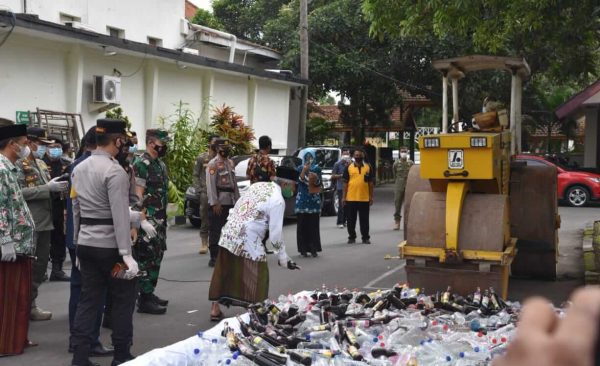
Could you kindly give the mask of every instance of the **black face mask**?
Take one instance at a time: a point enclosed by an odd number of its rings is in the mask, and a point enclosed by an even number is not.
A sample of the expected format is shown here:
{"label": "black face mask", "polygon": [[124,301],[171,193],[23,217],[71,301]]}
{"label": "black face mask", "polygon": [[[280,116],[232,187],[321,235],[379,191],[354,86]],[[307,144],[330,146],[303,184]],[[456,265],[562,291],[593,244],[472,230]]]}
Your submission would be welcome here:
{"label": "black face mask", "polygon": [[223,150],[219,150],[219,152],[218,152],[221,157],[227,158],[229,156],[230,152],[230,150],[229,149],[225,149]]}
{"label": "black face mask", "polygon": [[161,146],[155,145],[154,148],[155,151],[158,155],[158,157],[163,157],[166,155],[167,151],[167,146],[165,145]]}
{"label": "black face mask", "polygon": [[356,157],[358,158],[354,158],[355,162],[357,163],[361,163],[363,162],[363,158],[361,157]]}
{"label": "black face mask", "polygon": [[121,141],[121,146],[118,147],[119,150],[115,158],[119,163],[120,165],[126,167],[124,166],[128,165],[127,160],[129,147],[131,143],[122,143]]}

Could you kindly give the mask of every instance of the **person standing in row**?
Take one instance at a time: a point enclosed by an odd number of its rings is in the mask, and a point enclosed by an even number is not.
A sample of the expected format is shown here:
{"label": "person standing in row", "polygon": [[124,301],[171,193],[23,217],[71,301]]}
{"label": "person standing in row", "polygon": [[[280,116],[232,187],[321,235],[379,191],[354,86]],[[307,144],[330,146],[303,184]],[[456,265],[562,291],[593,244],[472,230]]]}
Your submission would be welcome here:
{"label": "person standing in row", "polygon": [[210,255],[209,266],[214,268],[219,250],[219,242],[222,229],[227,219],[230,209],[233,207],[240,196],[235,177],[234,164],[232,160],[228,158],[230,151],[229,141],[226,139],[217,139],[215,142],[217,154],[208,164],[206,173],[206,177],[208,200],[211,210],[209,210],[209,245]]}
{"label": "person standing in row", "polygon": [[[51,193],[52,203],[52,219],[54,228],[51,233],[50,257],[52,265],[52,270],[50,276],[50,281],[69,281],[70,279],[63,270],[63,264],[66,258],[65,215],[67,194],[65,192]],[[67,169],[72,162],[71,158],[67,159],[63,153],[63,141],[57,136],[51,136],[50,139],[55,141],[48,146],[48,150],[43,160],[49,168],[51,177],[56,178],[61,176],[67,172]]]}
{"label": "person standing in row", "polygon": [[27,158],[30,154],[29,148],[27,144],[27,133],[25,125],[14,125],[12,121],[0,118],[0,272],[0,282],[14,284],[13,286],[3,286],[0,295],[0,306],[3,310],[0,314],[0,356],[21,354],[26,346],[31,344],[27,338],[29,323],[29,311],[31,307],[32,257],[35,253],[34,229],[35,227],[33,218],[22,194],[21,188],[18,182],[18,168],[14,165],[19,158]]}
{"label": "person standing in row", "polygon": [[299,173],[298,184],[298,192],[296,199],[295,212],[297,216],[297,247],[298,251],[303,257],[307,257],[309,251],[314,258],[318,256],[317,252],[321,252],[320,227],[321,197],[321,169],[316,163],[315,157],[316,153],[316,149],[307,149],[303,158],[303,165],[300,165],[297,169]]}
{"label": "person standing in row", "polygon": [[341,229],[346,228],[346,217],[344,207],[344,205],[342,205],[344,189],[343,174],[349,164],[350,164],[351,160],[348,149],[342,149],[342,155],[340,160],[334,164],[332,171],[331,179],[335,182],[336,186],[336,193],[338,200],[338,209],[336,225]]}
{"label": "person standing in row", "polygon": [[167,220],[168,186],[169,182],[166,165],[162,160],[167,154],[167,144],[170,140],[167,130],[161,129],[147,129],[146,134],[146,143],[147,149],[145,153],[134,160],[133,167],[135,176],[136,192],[140,201],[138,208],[146,211],[148,221],[152,223],[155,233],[142,227],[139,233],[134,251],[141,270],[145,270],[148,273],[140,278],[140,295],[138,301],[138,312],[158,315],[165,313],[168,300],[162,299],[154,293],[157,285],[162,259],[166,250]]}
{"label": "person standing in row", "polygon": [[[135,303],[138,266],[132,255],[132,244],[130,234],[129,183],[127,174],[117,161],[117,157],[127,154],[127,140],[126,123],[120,120],[99,119],[96,126],[97,149],[93,151],[91,156],[75,167],[71,176],[72,186],[71,195],[73,207],[74,241],[76,245],[82,279],[82,291],[75,317],[72,336],[72,343],[74,350],[72,365],[81,366],[96,365],[88,360],[91,344],[95,342],[94,332],[99,306],[104,300],[108,288],[111,292],[112,310],[112,342],[115,348],[112,366],[118,365],[134,358],[130,352],[133,334],[132,317]],[[113,276],[111,272],[115,266],[123,262],[127,269],[122,278]]]}
{"label": "person standing in row", "polygon": [[393,171],[395,182],[395,210],[394,217],[395,223],[393,229],[399,231],[402,215],[401,211],[404,200],[407,180],[410,169],[414,164],[408,157],[408,149],[404,146],[399,149],[399,159],[393,165]]}
{"label": "person standing in row", "polygon": [[345,206],[345,210],[347,210],[347,216],[348,244],[354,244],[356,241],[356,228],[357,214],[360,220],[360,230],[363,244],[371,244],[369,232],[369,215],[370,207],[373,203],[373,172],[370,164],[364,162],[365,154],[363,150],[357,149],[354,153],[354,162],[347,167],[344,173],[344,197],[342,202]]}
{"label": "person standing in row", "polygon": [[259,149],[258,153],[251,157],[248,163],[246,174],[247,178],[249,179],[251,184],[258,182],[269,182],[274,180],[276,175],[276,170],[274,162],[269,156],[272,146],[272,142],[268,135],[259,137]]}
{"label": "person standing in row", "polygon": [[51,320],[52,313],[39,308],[36,303],[39,288],[45,279],[49,258],[51,243],[51,234],[53,227],[52,194],[66,194],[68,186],[68,181],[58,181],[59,177],[52,179],[47,166],[44,161],[36,157],[38,148],[53,143],[48,137],[45,129],[37,127],[31,127],[27,129],[28,139],[28,146],[30,153],[27,157],[18,160],[16,164],[19,169],[19,182],[23,194],[34,220],[36,228],[35,236],[36,246],[36,259],[34,263],[32,279],[32,300],[30,318],[34,321]]}
{"label": "person standing in row", "polygon": [[193,176],[193,184],[199,203],[199,213],[201,222],[200,231],[201,244],[199,252],[202,255],[208,253],[209,233],[209,209],[206,179],[206,172],[208,164],[216,155],[215,142],[218,138],[217,134],[208,136],[208,150],[198,156],[194,167]]}

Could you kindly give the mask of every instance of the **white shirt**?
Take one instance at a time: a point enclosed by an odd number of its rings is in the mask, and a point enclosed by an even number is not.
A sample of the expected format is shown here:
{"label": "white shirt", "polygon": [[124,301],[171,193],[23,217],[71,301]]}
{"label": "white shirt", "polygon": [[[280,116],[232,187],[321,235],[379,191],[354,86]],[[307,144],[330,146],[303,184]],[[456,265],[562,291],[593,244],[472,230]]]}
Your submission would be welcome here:
{"label": "white shirt", "polygon": [[282,232],[285,204],[280,187],[274,182],[258,182],[251,185],[230,211],[227,221],[221,232],[219,246],[229,251],[234,255],[250,259],[254,261],[266,261],[265,248],[261,242],[269,230],[269,241],[278,256],[279,261],[283,266],[289,259],[285,249]]}

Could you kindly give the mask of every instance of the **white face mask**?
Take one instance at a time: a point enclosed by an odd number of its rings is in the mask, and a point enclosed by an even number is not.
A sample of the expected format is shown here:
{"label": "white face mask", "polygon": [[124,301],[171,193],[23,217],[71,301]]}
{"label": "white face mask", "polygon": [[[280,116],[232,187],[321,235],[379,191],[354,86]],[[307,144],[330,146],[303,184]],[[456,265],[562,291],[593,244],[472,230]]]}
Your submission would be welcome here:
{"label": "white face mask", "polygon": [[405,152],[401,152],[400,154],[400,158],[404,159],[407,158],[408,154]]}
{"label": "white face mask", "polygon": [[31,154],[31,151],[28,145],[22,145],[24,146],[18,145],[20,148],[21,149],[17,152],[17,156],[21,159],[23,159],[27,157]]}

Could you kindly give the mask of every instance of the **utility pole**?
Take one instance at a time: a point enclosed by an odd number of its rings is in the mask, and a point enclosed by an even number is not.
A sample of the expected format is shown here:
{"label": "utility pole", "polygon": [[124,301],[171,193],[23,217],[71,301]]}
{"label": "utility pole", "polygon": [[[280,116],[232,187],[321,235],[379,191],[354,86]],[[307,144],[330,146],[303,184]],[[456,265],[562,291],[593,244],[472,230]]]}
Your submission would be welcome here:
{"label": "utility pole", "polygon": [[[308,4],[308,0],[300,0],[300,21],[299,28],[300,44],[300,56],[301,78],[307,80],[309,77],[309,53],[308,30],[307,10]],[[298,143],[299,147],[305,146],[306,142],[306,131],[307,109],[308,86],[303,86],[302,89],[301,97]]]}

